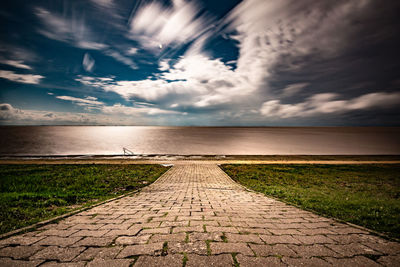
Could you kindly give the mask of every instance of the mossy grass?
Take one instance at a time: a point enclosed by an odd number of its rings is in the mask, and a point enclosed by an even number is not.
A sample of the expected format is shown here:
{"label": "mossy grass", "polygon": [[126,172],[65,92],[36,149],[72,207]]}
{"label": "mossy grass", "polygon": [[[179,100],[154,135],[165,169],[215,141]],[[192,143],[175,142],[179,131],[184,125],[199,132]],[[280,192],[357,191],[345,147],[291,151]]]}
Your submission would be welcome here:
{"label": "mossy grass", "polygon": [[333,165],[315,164],[280,164],[262,165],[228,164],[221,166],[223,170],[236,181],[250,189],[275,197],[321,214],[341,219],[385,234],[391,237],[400,238],[400,164]]}
{"label": "mossy grass", "polygon": [[80,207],[85,206],[136,190],[153,182],[169,168],[158,165],[104,165],[92,164],[84,165],[80,164],[72,165],[61,164],[59,165],[0,165],[0,233],[5,233],[56,216],[60,215]]}

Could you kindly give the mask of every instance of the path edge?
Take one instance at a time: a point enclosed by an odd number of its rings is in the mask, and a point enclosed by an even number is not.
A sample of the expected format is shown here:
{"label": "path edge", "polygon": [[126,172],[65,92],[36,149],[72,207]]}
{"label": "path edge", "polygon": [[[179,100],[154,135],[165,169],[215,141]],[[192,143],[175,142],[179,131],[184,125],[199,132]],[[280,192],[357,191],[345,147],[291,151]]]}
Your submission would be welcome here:
{"label": "path edge", "polygon": [[326,218],[331,219],[337,222],[342,223],[347,225],[367,232],[376,236],[378,236],[387,240],[398,242],[400,243],[400,239],[394,237],[390,237],[389,235],[358,225],[346,221],[339,218],[336,218],[325,214],[319,213],[316,211],[302,207],[296,204],[280,199],[276,197],[272,196],[259,192],[255,191],[244,186],[237,182],[232,178],[219,166],[224,164],[217,164],[218,167],[233,181],[237,184],[239,185],[247,191],[254,193],[263,195],[264,196],[276,200],[274,201],[279,201],[288,205],[293,206],[299,209],[304,210],[311,213],[315,215],[321,216]]}
{"label": "path edge", "polygon": [[82,207],[80,208],[58,216],[42,221],[36,223],[28,226],[11,231],[0,235],[0,240],[22,233],[28,232],[33,230],[39,227],[44,226],[51,223],[56,222],[74,215],[93,208],[113,201],[132,195],[138,193],[145,188],[146,188],[157,182],[157,181],[171,170],[173,166],[170,168],[161,175],[152,183],[148,185],[138,189],[118,196],[113,198],[109,199],[96,203],[93,204],[86,207]]}

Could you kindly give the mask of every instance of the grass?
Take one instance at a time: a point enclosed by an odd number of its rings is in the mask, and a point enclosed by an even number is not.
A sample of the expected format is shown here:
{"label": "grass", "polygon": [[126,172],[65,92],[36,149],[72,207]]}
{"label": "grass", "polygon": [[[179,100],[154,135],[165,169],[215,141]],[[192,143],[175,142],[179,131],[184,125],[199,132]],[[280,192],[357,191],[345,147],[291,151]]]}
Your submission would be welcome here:
{"label": "grass", "polygon": [[292,164],[284,165],[280,164],[264,165],[240,165],[228,164],[222,166],[223,170],[237,182],[251,189],[283,200],[297,205],[303,208],[369,228],[396,238],[400,238],[400,164],[339,165],[328,165]]}
{"label": "grass", "polygon": [[11,231],[70,211],[77,208],[114,197],[140,188],[153,182],[169,168],[158,165],[80,165],[66,165],[0,165],[0,233]]}

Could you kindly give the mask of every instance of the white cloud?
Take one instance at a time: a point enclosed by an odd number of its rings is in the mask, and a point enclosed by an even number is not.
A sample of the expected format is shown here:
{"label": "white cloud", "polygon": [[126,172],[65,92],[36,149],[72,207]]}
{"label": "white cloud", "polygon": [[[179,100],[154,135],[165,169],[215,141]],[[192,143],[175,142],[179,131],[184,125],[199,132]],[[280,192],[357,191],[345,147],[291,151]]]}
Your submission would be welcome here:
{"label": "white cloud", "polygon": [[84,68],[87,72],[92,72],[93,69],[95,65],[95,60],[91,57],[89,53],[85,53],[83,59],[82,64]]}
{"label": "white cloud", "polygon": [[375,108],[383,108],[392,107],[400,104],[400,93],[397,92],[393,93],[377,92],[379,93],[369,93],[352,99],[344,100],[338,100],[339,95],[332,93],[317,94],[307,99],[303,102],[295,104],[283,104],[278,100],[272,100],[264,102],[259,112],[266,117],[279,118],[306,117],[322,114],[336,113]]}
{"label": "white cloud", "polygon": [[2,103],[4,104],[0,104],[0,124],[21,124],[25,125],[50,124],[50,125],[57,124],[105,124],[111,125],[126,124],[132,124],[131,118],[123,117],[118,117],[106,115],[98,114],[83,113],[63,112],[57,112],[42,110],[26,110],[15,108],[11,105],[7,103]]}
{"label": "white cloud", "polygon": [[56,96],[57,99],[74,102],[75,103],[79,105],[83,105],[85,106],[89,105],[92,106],[104,105],[105,104],[97,99],[97,98],[89,96],[85,98],[80,98],[69,96]]}
{"label": "white cloud", "polygon": [[165,71],[169,70],[170,66],[168,62],[170,61],[166,60],[161,60],[159,63],[159,70],[161,71]]}
{"label": "white cloud", "polygon": [[102,108],[102,112],[107,114],[130,115],[138,115],[142,114],[153,115],[165,115],[172,114],[176,115],[178,114],[185,115],[185,113],[175,111],[159,109],[160,108],[148,107],[130,107],[119,104],[115,104],[112,106],[105,106]]}
{"label": "white cloud", "polygon": [[29,66],[25,64],[24,63],[22,60],[0,60],[0,63],[3,64],[12,66],[18,68],[22,69],[26,69],[30,70],[33,69]]}
{"label": "white cloud", "polygon": [[39,84],[41,79],[45,78],[45,77],[41,75],[27,74],[18,74],[13,71],[0,70],[0,78],[8,79],[9,80],[14,82],[30,84]]}
{"label": "white cloud", "polygon": [[139,8],[130,22],[130,32],[129,37],[140,41],[143,47],[150,49],[154,49],[160,47],[167,46],[171,44],[177,44],[190,42],[202,34],[210,23],[210,19],[206,18],[204,15],[200,15],[202,9],[193,2],[178,1],[174,1],[174,5],[170,8],[166,8],[157,2],[153,2],[140,6]]}
{"label": "white cloud", "polygon": [[296,84],[291,84],[285,87],[282,91],[282,96],[287,97],[292,96],[296,94],[302,90],[305,87],[309,85],[309,83],[294,83]]}
{"label": "white cloud", "polygon": [[112,8],[114,5],[114,1],[112,0],[90,0],[93,4],[97,5],[103,8]]}
{"label": "white cloud", "polygon": [[[160,44],[167,46],[177,45],[193,41],[193,43],[186,53],[174,63],[163,60],[159,60],[159,68],[162,72],[146,79],[137,81],[123,80],[102,80],[96,77],[86,78],[82,77],[75,79],[83,84],[101,88],[108,92],[115,92],[127,99],[143,99],[147,101],[162,101],[171,107],[185,107],[208,108],[212,106],[224,105],[228,109],[234,107],[238,113],[246,109],[251,110],[263,103],[266,96],[270,95],[269,80],[277,63],[281,63],[281,57],[286,56],[287,62],[283,62],[286,68],[293,69],[301,67],[296,58],[318,52],[324,57],[331,57],[346,46],[347,35],[352,27],[349,18],[361,11],[369,1],[349,2],[345,1],[334,4],[317,4],[312,7],[304,3],[285,0],[279,1],[245,0],[234,9],[217,27],[224,30],[221,34],[238,42],[239,56],[235,62],[224,63],[221,59],[212,58],[204,50],[204,44],[219,30],[211,30],[213,19],[200,15],[201,9],[191,2],[175,1],[173,8],[166,8],[157,2],[140,5],[130,22],[130,38],[137,40],[143,47],[157,50]],[[274,100],[263,105],[264,112],[283,109],[282,116],[293,116],[298,110],[302,111],[302,105],[281,104],[279,100]],[[277,95],[284,97],[295,95],[308,85],[307,83],[296,83],[286,87]],[[335,110],[340,101],[325,101],[325,110]],[[232,63],[237,63],[234,69]]]}
{"label": "white cloud", "polygon": [[70,18],[63,16],[59,14],[54,14],[43,8],[36,8],[35,11],[36,16],[39,17],[44,27],[37,31],[48,38],[68,43],[80,48],[98,50],[105,49],[107,45],[96,41],[92,32],[88,27],[85,22],[83,18],[80,14],[75,14]]}
{"label": "white cloud", "polygon": [[129,58],[124,56],[118,52],[112,49],[107,49],[105,52],[105,54],[113,58],[119,62],[120,62],[128,66],[132,69],[138,69],[138,68],[135,62],[131,61],[133,60]]}
{"label": "white cloud", "polygon": [[128,55],[133,55],[137,54],[138,50],[137,48],[132,47],[130,48],[126,51],[127,56]]}

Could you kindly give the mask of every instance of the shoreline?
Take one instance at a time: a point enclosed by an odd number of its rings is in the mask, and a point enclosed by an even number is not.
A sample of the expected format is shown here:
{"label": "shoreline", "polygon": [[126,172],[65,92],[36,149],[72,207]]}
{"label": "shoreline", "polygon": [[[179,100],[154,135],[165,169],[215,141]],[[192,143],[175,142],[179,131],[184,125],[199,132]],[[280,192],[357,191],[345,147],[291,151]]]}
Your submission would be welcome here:
{"label": "shoreline", "polygon": [[400,164],[400,155],[138,155],[128,156],[118,155],[114,156],[102,155],[72,155],[68,156],[14,156],[0,157],[0,164],[177,164],[190,161],[197,162],[223,164],[235,163],[250,164],[380,164]]}

